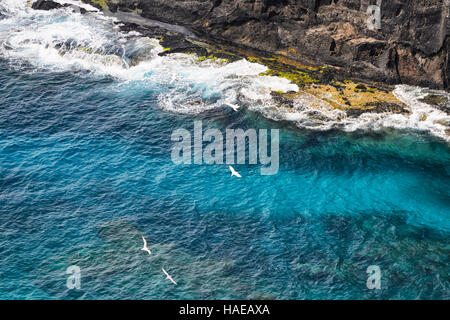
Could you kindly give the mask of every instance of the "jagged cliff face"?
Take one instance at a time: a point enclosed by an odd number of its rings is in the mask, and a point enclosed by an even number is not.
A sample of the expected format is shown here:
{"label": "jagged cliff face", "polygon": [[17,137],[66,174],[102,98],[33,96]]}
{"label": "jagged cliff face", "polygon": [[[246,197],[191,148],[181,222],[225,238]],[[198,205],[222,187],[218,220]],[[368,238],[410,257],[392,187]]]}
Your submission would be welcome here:
{"label": "jagged cliff face", "polygon": [[[282,54],[301,59],[309,58],[318,63],[327,63],[347,68],[354,76],[392,83],[405,83],[449,89],[449,54],[450,50],[449,31],[449,0],[381,0],[381,30],[368,30],[367,21],[369,16],[366,12],[369,5],[376,4],[377,0],[182,0],[106,0],[109,10],[136,11],[145,17],[183,25],[202,34],[263,50]],[[105,0],[86,0],[104,4]]]}

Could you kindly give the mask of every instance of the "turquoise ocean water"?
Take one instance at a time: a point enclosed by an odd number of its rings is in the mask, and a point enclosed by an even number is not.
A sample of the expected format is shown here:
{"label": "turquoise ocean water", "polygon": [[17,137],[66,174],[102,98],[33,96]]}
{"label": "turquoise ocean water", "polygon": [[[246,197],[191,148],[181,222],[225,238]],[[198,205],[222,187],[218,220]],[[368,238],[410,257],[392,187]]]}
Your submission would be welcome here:
{"label": "turquoise ocean water", "polygon": [[[378,128],[311,130],[255,109],[255,105],[263,103],[265,81],[257,78],[259,67],[249,63],[228,67],[196,64],[191,58],[159,58],[149,53],[137,68],[128,68],[131,55],[158,49],[154,42],[132,34],[124,35],[107,19],[97,14],[83,16],[64,10],[53,12],[34,12],[21,1],[2,0],[0,7],[0,132],[0,299],[223,299],[269,298],[289,299],[450,299],[450,151],[448,142],[430,131],[386,126]],[[171,160],[171,133],[178,128],[193,129],[193,121],[202,120],[204,128],[280,129],[280,169],[276,176],[261,176],[258,165],[234,165],[244,178],[231,180],[227,165],[175,165]],[[81,268],[81,290],[69,290],[66,286],[66,268],[75,264]],[[366,268],[378,264],[382,273],[382,290],[368,290]],[[237,113],[223,105],[224,98],[247,102]],[[175,287],[163,278],[162,265],[179,284]],[[152,256],[140,251],[143,235],[147,238]],[[101,54],[89,55],[79,47],[101,48]],[[171,84],[171,73],[176,73],[181,80]],[[248,102],[253,91],[261,95]],[[290,86],[281,80],[274,85]]]}

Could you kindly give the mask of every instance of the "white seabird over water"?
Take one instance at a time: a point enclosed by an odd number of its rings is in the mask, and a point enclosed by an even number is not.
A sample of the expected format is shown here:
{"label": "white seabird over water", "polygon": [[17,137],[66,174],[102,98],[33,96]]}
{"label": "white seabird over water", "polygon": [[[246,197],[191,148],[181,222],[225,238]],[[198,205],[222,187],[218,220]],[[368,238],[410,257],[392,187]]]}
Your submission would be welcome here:
{"label": "white seabird over water", "polygon": [[177,284],[173,279],[167,272],[163,267],[162,270],[165,275],[166,275],[166,279],[170,280],[174,285],[178,285]]}
{"label": "white seabird over water", "polygon": [[238,177],[236,178],[241,178],[241,175],[236,171],[235,170],[232,166],[229,166],[229,168],[231,172],[231,177],[234,176]]}
{"label": "white seabird over water", "polygon": [[236,112],[237,112],[240,107],[239,105],[228,103],[230,102],[227,102],[223,103],[231,108]]}
{"label": "white seabird over water", "polygon": [[149,252],[147,253],[150,255],[151,255],[151,251],[149,249],[147,245],[147,242],[145,238],[143,237],[142,237],[144,244],[143,248],[140,249],[143,251]]}

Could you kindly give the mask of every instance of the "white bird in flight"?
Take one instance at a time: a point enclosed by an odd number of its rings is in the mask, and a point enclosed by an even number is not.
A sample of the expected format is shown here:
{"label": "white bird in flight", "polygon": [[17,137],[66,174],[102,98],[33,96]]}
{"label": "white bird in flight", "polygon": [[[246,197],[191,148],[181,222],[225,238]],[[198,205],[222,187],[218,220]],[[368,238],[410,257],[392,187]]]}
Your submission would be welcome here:
{"label": "white bird in flight", "polygon": [[236,172],[232,166],[229,166],[229,168],[231,172],[231,177],[234,176],[238,177],[236,178],[241,178],[241,176],[237,171]]}
{"label": "white bird in flight", "polygon": [[162,270],[165,275],[166,275],[166,279],[170,280],[174,285],[178,285],[177,284],[173,279],[167,272],[163,267]]}
{"label": "white bird in flight", "polygon": [[140,249],[143,251],[149,252],[147,253],[150,255],[151,255],[151,251],[149,249],[147,245],[147,242],[145,238],[143,237],[142,237],[144,244],[143,248]]}
{"label": "white bird in flight", "polygon": [[239,105],[233,104],[226,102],[225,101],[225,105],[230,106],[228,107],[232,108],[236,113],[240,107]]}
{"label": "white bird in flight", "polygon": [[179,80],[177,76],[175,75],[177,74],[173,74],[171,79],[170,84],[173,84],[174,82]]}

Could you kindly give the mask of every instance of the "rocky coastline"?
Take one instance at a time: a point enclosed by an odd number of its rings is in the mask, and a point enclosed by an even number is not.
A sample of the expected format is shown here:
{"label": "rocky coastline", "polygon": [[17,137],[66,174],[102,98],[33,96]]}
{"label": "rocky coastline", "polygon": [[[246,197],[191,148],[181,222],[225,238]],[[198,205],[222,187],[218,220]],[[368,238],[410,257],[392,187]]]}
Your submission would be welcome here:
{"label": "rocky coastline", "polygon": [[[165,50],[161,54],[181,53],[196,54],[199,60],[219,60],[225,63],[243,59],[262,64],[270,68],[263,74],[287,78],[300,88],[300,92],[271,92],[274,99],[282,106],[288,109],[293,107],[294,100],[305,96],[310,101],[318,99],[332,108],[344,111],[348,117],[358,117],[364,113],[400,113],[407,114],[412,111],[393,94],[394,84],[406,84],[445,90],[449,89],[449,61],[450,47],[448,20],[449,1],[439,0],[425,1],[381,1],[381,30],[369,30],[367,26],[368,15],[366,9],[371,1],[335,0],[311,1],[229,0],[178,1],[172,0],[82,0],[109,15],[117,17],[122,31],[137,31],[146,36],[159,39]],[[422,102],[432,105],[449,114],[447,97],[430,94]],[[39,0],[33,4],[33,8],[44,10],[53,9],[52,1]],[[139,63],[138,56],[133,63]]]}
{"label": "rocky coastline", "polygon": [[[431,87],[437,89],[449,89],[449,55],[450,51],[449,32],[449,16],[450,2],[446,0],[409,1],[329,0],[198,0],[188,1],[166,0],[82,0],[105,10],[137,13],[142,17],[185,26],[205,38],[224,41],[235,45],[248,47],[273,54],[279,54],[296,60],[313,62],[320,65],[327,64],[344,68],[355,77],[392,84],[400,83]],[[380,30],[370,30],[367,26],[368,15],[367,6],[380,3]]]}

